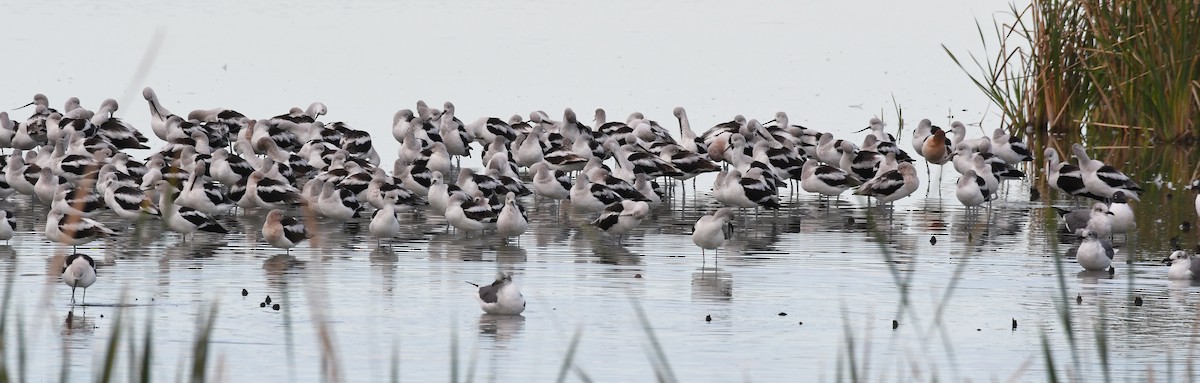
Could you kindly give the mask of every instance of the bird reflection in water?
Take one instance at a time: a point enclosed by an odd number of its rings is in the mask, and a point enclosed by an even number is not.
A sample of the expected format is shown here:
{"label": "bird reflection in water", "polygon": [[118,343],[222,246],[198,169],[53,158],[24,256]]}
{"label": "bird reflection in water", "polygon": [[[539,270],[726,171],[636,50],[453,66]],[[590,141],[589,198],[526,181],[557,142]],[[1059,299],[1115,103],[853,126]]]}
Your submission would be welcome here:
{"label": "bird reflection in water", "polygon": [[95,332],[96,327],[94,320],[86,315],[86,309],[81,310],[77,315],[73,307],[68,313],[62,325],[61,334],[64,335],[91,334]]}
{"label": "bird reflection in water", "polygon": [[697,271],[692,273],[692,299],[699,299],[731,300],[733,296],[733,275],[716,267],[702,267]]}
{"label": "bird reflection in water", "polygon": [[525,324],[525,317],[521,315],[506,315],[486,314],[480,314],[479,323],[480,335],[485,338],[489,338],[499,342],[506,341],[523,332]]}

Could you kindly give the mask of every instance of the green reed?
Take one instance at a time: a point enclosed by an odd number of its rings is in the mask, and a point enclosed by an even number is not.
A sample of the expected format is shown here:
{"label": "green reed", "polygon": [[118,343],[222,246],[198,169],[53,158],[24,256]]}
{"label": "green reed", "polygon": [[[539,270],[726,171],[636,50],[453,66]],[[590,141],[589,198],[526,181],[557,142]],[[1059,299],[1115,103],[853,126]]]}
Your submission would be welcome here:
{"label": "green reed", "polygon": [[1027,127],[1040,138],[1057,135],[1069,142],[1089,142],[1095,146],[1139,146],[1176,144],[1181,148],[1190,148],[1200,137],[1200,33],[1200,9],[1193,0],[1136,1],[1124,0],[1044,0],[1023,7],[1014,5],[994,19],[990,33],[977,23],[983,54],[969,53],[970,62],[943,46],[948,55],[1000,111],[1003,126],[1016,133]]}

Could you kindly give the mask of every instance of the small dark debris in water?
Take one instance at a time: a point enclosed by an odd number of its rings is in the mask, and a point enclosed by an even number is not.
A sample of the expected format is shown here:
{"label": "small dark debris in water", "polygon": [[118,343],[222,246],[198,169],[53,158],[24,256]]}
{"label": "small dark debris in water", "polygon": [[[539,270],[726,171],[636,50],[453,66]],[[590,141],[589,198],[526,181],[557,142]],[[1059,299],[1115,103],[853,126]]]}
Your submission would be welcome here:
{"label": "small dark debris in water", "polygon": [[968,232],[968,239],[969,241],[973,239],[973,233]]}
{"label": "small dark debris in water", "polygon": [[639,273],[637,274],[635,274],[634,278],[643,278],[643,276]]}
{"label": "small dark debris in water", "polygon": [[1143,299],[1140,297],[1135,297],[1135,298],[1134,302],[1135,306],[1142,306],[1143,304]]}
{"label": "small dark debris in water", "polygon": [[930,244],[932,245],[936,245],[937,241],[936,236],[931,235],[930,240]]}
{"label": "small dark debris in water", "polygon": [[1183,249],[1180,245],[1179,240],[1177,236],[1176,236],[1169,238],[1169,245],[1171,249]]}
{"label": "small dark debris in water", "polygon": [[242,289],[241,294],[243,296],[248,296],[249,293],[248,290],[244,289]]}
{"label": "small dark debris in water", "polygon": [[896,320],[893,320],[892,323],[892,328],[893,330],[898,328],[899,324],[900,323]]}
{"label": "small dark debris in water", "polygon": [[706,322],[711,322],[712,320],[712,319],[711,315],[706,315],[706,319],[705,317]]}
{"label": "small dark debris in water", "polygon": [[1181,231],[1186,232],[1190,231],[1191,225],[1191,223],[1187,221],[1183,221],[1180,226]]}
{"label": "small dark debris in water", "polygon": [[266,307],[266,303],[264,302],[260,302],[260,308],[262,308]]}
{"label": "small dark debris in water", "polygon": [[102,314],[101,313],[100,318],[104,318],[104,315]]}
{"label": "small dark debris in water", "polygon": [[789,315],[785,312],[781,312],[777,315],[780,316],[786,316]]}
{"label": "small dark debris in water", "polygon": [[264,302],[268,304],[270,304],[272,300],[269,295],[266,297]]}
{"label": "small dark debris in water", "polygon": [[1036,187],[1032,186],[1030,188],[1030,201],[1037,201],[1041,199],[1040,192]]}
{"label": "small dark debris in water", "polygon": [[1082,296],[1077,294],[1076,301],[1077,304],[1081,304],[1083,301],[1083,300]]}
{"label": "small dark debris in water", "polygon": [[1017,329],[1018,325],[1018,323],[1016,319],[1014,317],[1012,320],[1012,329],[1015,330]]}
{"label": "small dark debris in water", "polygon": [[1167,193],[1166,196],[1167,199],[1170,200],[1173,198],[1173,193]]}
{"label": "small dark debris in water", "polygon": [[855,223],[855,221],[853,217],[847,217],[846,225],[854,225]]}
{"label": "small dark debris in water", "polygon": [[981,328],[977,328],[977,332],[982,330],[981,329]]}
{"label": "small dark debris in water", "polygon": [[1109,275],[1111,276],[1115,275],[1115,267],[1113,266],[1109,266],[1111,267],[1107,270]]}
{"label": "small dark debris in water", "polygon": [[797,323],[799,324],[797,325],[803,325],[803,322],[801,321]]}
{"label": "small dark debris in water", "polygon": [[280,310],[280,305],[277,303],[272,306],[272,308],[273,310],[278,311]]}

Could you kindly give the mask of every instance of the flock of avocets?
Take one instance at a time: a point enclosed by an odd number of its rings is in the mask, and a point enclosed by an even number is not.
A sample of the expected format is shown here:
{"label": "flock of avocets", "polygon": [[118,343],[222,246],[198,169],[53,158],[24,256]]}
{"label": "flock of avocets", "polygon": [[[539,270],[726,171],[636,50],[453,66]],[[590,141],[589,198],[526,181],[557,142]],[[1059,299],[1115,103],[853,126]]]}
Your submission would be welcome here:
{"label": "flock of avocets", "polygon": [[[374,210],[368,229],[376,238],[391,239],[401,230],[397,210],[427,205],[432,214],[444,216],[450,225],[468,234],[490,230],[505,238],[524,234],[529,221],[518,197],[531,194],[555,200],[568,200],[575,211],[598,215],[592,224],[618,237],[640,224],[653,206],[670,197],[658,183],[689,180],[703,173],[718,172],[711,193],[724,207],[697,220],[692,238],[703,250],[716,250],[724,244],[735,209],[779,208],[780,188],[793,187],[835,198],[851,188],[882,206],[912,194],[920,186],[913,158],[923,158],[931,165],[951,164],[961,174],[955,195],[964,206],[978,207],[994,199],[1002,181],[1026,176],[1014,166],[1033,159],[1024,141],[997,128],[992,136],[966,139],[966,126],[955,121],[948,132],[922,119],[911,138],[914,157],[903,151],[878,118],[871,118],[862,145],[791,123],[783,111],[765,124],[739,115],[696,136],[683,108],[674,108],[680,137],[636,111],[622,121],[609,121],[604,109],[596,109],[593,127],[583,124],[569,108],[558,121],[541,111],[506,118],[486,117],[463,123],[449,101],[439,111],[418,100],[415,112],[405,108],[394,115],[391,134],[401,145],[391,173],[384,168],[369,133],[340,123],[317,120],[328,111],[322,102],[266,119],[252,119],[230,109],[193,110],[184,118],[165,109],[152,88],[144,88],[153,134],[167,143],[142,163],[122,151],[149,148],[144,133],[115,116],[119,105],[112,99],[104,100],[95,112],[82,108],[77,98],[69,98],[61,111],[53,109],[44,95],[34,95],[32,115],[19,124],[0,111],[0,149],[13,149],[3,157],[0,197],[20,193],[48,206],[44,235],[50,240],[75,247],[117,233],[90,217],[105,209],[126,220],[160,216],[170,230],[193,236],[196,231],[227,233],[216,217],[238,210],[268,209],[261,235],[269,245],[287,250],[311,237],[302,220],[285,214],[295,208],[339,222],[354,219],[368,206]],[[1143,190],[1114,167],[1089,157],[1082,144],[1071,147],[1078,165],[1066,163],[1052,147],[1045,150],[1047,181],[1062,193],[1102,201],[1087,209],[1064,211],[1067,227],[1084,239],[1077,258],[1086,270],[1108,269],[1113,250],[1104,237],[1133,230],[1133,210],[1125,203]],[[494,284],[480,287],[478,296],[485,312],[518,314],[525,307],[509,273],[500,273]],[[93,259],[76,252],[65,261],[63,280],[74,289],[87,288],[96,280]],[[482,171],[454,166],[458,158],[472,155],[474,143],[482,147]],[[0,239],[13,238],[14,216],[0,210]],[[1174,261],[1180,269],[1200,276],[1200,264],[1184,254]],[[530,182],[523,181],[518,170],[532,174]],[[1185,275],[1172,266],[1171,277]]]}

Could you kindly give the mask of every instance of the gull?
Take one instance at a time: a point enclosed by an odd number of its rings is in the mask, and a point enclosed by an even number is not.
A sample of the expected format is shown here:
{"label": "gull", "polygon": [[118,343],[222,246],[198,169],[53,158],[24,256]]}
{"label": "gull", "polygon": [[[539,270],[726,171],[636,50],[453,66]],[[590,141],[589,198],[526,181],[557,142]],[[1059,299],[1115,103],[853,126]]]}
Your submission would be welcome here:
{"label": "gull", "polygon": [[1193,262],[1190,255],[1185,250],[1175,250],[1168,258],[1163,260],[1163,263],[1169,263],[1170,267],[1168,271],[1168,279],[1175,280],[1194,280],[1200,273],[1200,262]]}
{"label": "gull", "polygon": [[508,315],[517,315],[521,313],[525,310],[526,304],[525,300],[513,281],[511,272],[498,272],[495,280],[491,285],[481,286],[470,282],[466,282],[479,288],[476,297],[482,310],[487,314]]}
{"label": "gull", "polygon": [[1111,213],[1107,205],[1097,202],[1090,208],[1070,210],[1070,211],[1059,208],[1054,208],[1063,219],[1067,231],[1083,237],[1081,231],[1086,229],[1100,237],[1112,235]]}
{"label": "gull", "polygon": [[1136,223],[1133,210],[1128,203],[1124,193],[1119,191],[1113,193],[1110,204],[1108,208],[1110,216],[1112,234],[1126,234],[1136,229]]}
{"label": "gull", "polygon": [[1114,255],[1114,250],[1109,242],[1101,240],[1098,235],[1090,230],[1084,229],[1079,232],[1083,238],[1083,242],[1079,247],[1076,254],[1077,261],[1085,270],[1092,271],[1101,271],[1107,269],[1112,263]]}
{"label": "gull", "polygon": [[12,213],[4,210],[0,210],[0,239],[5,240],[6,244],[14,237],[16,225],[16,221]]}

